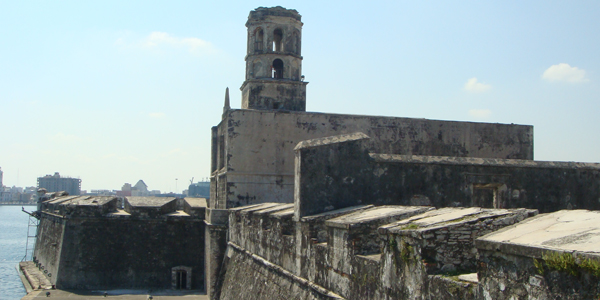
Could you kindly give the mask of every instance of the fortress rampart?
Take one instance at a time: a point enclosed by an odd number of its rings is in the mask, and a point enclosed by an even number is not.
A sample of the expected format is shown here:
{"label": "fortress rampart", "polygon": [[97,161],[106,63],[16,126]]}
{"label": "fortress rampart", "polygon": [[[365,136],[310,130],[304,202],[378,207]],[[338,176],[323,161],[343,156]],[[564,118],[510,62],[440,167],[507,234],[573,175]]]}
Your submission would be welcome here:
{"label": "fortress rampart", "polygon": [[[212,299],[263,299],[266,294],[288,299],[489,299],[508,299],[516,295],[566,295],[572,290],[566,285],[553,285],[562,280],[579,287],[577,299],[583,299],[597,292],[600,286],[578,276],[600,276],[592,266],[597,266],[600,259],[594,248],[597,234],[583,234],[600,229],[597,212],[578,210],[563,210],[538,216],[538,209],[497,207],[506,204],[500,198],[492,199],[490,208],[469,207],[469,184],[479,184],[496,189],[498,182],[484,182],[481,178],[499,180],[504,186],[502,192],[512,196],[516,189],[534,199],[546,199],[559,193],[542,188],[554,185],[562,186],[566,194],[581,196],[581,201],[565,202],[534,202],[547,211],[557,211],[569,203],[591,208],[595,206],[598,164],[522,161],[518,160],[404,156],[368,153],[367,135],[357,133],[310,140],[299,143],[296,148],[296,191],[294,204],[264,203],[226,210],[228,231],[227,245],[216,281]],[[556,226],[559,219],[577,223],[564,232],[553,231],[531,246],[528,240],[504,241],[502,232],[508,232],[514,236],[539,229],[540,220],[546,226]],[[574,257],[573,267],[579,275],[574,276],[554,267],[553,254]],[[507,268],[517,273],[513,275],[503,273]],[[446,181],[460,183],[440,187]],[[466,203],[466,207],[458,207],[452,202]],[[578,194],[578,185],[588,187]],[[520,202],[513,198],[511,205],[518,206]],[[438,185],[431,194],[429,185]],[[438,199],[446,199],[438,209]],[[410,205],[419,200],[422,205]],[[419,180],[429,184],[415,184]],[[394,199],[387,203],[381,199]]]}
{"label": "fortress rampart", "polygon": [[[150,197],[131,197],[125,198],[85,196],[60,196],[41,202],[40,221],[34,261],[46,274],[51,283],[62,289],[170,288],[178,286],[191,289],[204,289],[204,233],[205,199],[187,198],[183,199]],[[186,271],[185,281],[181,278],[181,270]],[[178,270],[180,278],[177,282]]]}

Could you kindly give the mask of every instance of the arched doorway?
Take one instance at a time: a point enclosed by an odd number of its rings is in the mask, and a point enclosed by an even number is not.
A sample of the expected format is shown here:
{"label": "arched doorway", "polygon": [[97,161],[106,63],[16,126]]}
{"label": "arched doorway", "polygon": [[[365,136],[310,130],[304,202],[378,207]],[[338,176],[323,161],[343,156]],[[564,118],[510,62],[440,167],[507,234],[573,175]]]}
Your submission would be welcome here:
{"label": "arched doorway", "polygon": [[275,59],[273,62],[273,71],[272,78],[279,79],[283,79],[283,75],[284,65],[283,61],[280,59]]}

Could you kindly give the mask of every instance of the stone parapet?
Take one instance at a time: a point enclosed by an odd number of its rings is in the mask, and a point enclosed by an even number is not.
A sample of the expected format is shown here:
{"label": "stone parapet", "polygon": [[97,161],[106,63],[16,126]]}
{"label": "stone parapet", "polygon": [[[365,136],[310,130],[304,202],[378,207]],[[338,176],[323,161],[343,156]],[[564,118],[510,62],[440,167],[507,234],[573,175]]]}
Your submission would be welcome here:
{"label": "stone parapet", "polygon": [[581,210],[563,210],[553,213],[540,215],[481,237],[475,243],[479,253],[479,261],[477,270],[480,284],[480,293],[491,299],[513,299],[517,298],[528,299],[596,299],[600,293],[600,212]]}
{"label": "stone parapet", "polygon": [[[518,209],[447,208],[437,209],[430,207],[402,206],[356,206],[305,217],[298,221],[291,220],[292,210],[290,204],[265,203],[229,210],[229,245],[240,249],[298,277],[334,292],[346,299],[425,299],[444,293],[444,286],[452,289],[456,295],[474,298],[477,282],[465,282],[448,276],[461,273],[473,273],[476,269],[476,250],[473,243],[477,237],[516,223],[537,214],[536,210]],[[224,274],[222,292],[231,287],[232,274]],[[288,235],[285,227],[294,227],[294,235]],[[235,268],[229,260],[225,273]],[[242,258],[236,256],[236,263],[246,264]],[[235,293],[227,292],[228,298]]]}

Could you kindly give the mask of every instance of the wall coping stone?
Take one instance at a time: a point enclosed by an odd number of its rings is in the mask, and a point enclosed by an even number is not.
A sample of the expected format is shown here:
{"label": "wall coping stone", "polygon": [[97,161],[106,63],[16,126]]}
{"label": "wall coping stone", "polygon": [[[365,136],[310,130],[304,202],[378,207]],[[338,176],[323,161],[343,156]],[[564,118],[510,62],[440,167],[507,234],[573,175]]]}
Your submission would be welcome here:
{"label": "wall coping stone", "polygon": [[384,206],[378,206],[363,210],[353,212],[334,218],[330,219],[325,222],[326,226],[343,229],[348,229],[370,223],[375,223],[382,219],[393,217],[397,217],[404,216],[409,217],[434,209],[433,207],[415,206],[408,206],[386,205]]}
{"label": "wall coping stone", "polygon": [[301,222],[311,222],[333,218],[342,215],[357,211],[364,210],[374,207],[374,205],[361,205],[357,206],[353,206],[325,212],[313,215],[307,216],[301,218]]}
{"label": "wall coping stone", "polygon": [[298,143],[294,149],[296,151],[304,149],[313,148],[326,145],[363,140],[370,139],[370,137],[365,134],[361,132],[354,132],[356,133],[338,135],[312,139],[302,141]]}
{"label": "wall coping stone", "polygon": [[455,226],[461,224],[472,222],[489,218],[494,218],[507,215],[522,213],[531,216],[537,214],[537,210],[529,209],[489,209],[477,207],[464,208],[460,207],[454,208],[443,208],[426,212],[426,213],[414,216],[407,219],[388,224],[380,227],[378,231],[382,234],[390,233],[404,235],[413,235],[413,232],[424,232],[430,230],[436,230],[444,227]]}
{"label": "wall coping stone", "polygon": [[585,210],[562,210],[552,213],[542,214],[483,236],[475,240],[475,247],[482,250],[498,251],[509,254],[539,258],[546,252],[565,252],[584,257],[600,260],[600,212]]}
{"label": "wall coping stone", "polygon": [[385,163],[402,163],[425,164],[456,165],[480,165],[505,167],[552,168],[575,169],[587,169],[600,170],[600,163],[567,162],[553,161],[539,161],[516,159],[483,158],[463,157],[430,156],[408,155],[370,153],[370,157],[376,162]]}
{"label": "wall coping stone", "polygon": [[285,204],[281,204],[270,207],[260,210],[254,212],[255,215],[270,215],[273,213],[285,210],[293,209],[294,205],[293,203],[289,203]]}

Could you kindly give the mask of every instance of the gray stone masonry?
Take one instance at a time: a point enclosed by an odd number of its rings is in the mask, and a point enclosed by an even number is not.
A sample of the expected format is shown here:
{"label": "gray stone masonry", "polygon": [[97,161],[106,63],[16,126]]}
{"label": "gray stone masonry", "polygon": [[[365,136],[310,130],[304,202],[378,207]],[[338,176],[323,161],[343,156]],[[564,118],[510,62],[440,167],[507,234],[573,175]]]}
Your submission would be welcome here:
{"label": "gray stone masonry", "polygon": [[600,212],[581,210],[564,210],[552,213],[540,215],[481,237],[475,242],[479,252],[478,268],[479,286],[482,299],[597,299],[600,294]]}
{"label": "gray stone masonry", "polygon": [[367,144],[369,151],[375,153],[388,153],[408,155],[428,155],[466,157],[503,158],[533,160],[533,126],[460,122],[375,116],[346,115],[295,111],[230,109],[218,126],[212,129],[211,189],[210,206],[216,208],[230,208],[264,202],[290,203],[294,201],[294,149],[299,142],[311,139],[362,132],[371,137]]}
{"label": "gray stone masonry", "polygon": [[[314,295],[305,294],[318,286],[320,295],[334,293],[345,299],[459,299],[476,299],[477,283],[447,277],[460,271],[467,273],[475,271],[476,251],[473,244],[476,238],[490,232],[511,225],[538,213],[534,210],[522,209],[446,208],[437,210],[431,207],[395,206],[360,206],[330,211],[317,215],[304,217],[299,221],[291,220],[292,210],[289,204],[265,203],[246,207],[231,209],[229,215],[230,240],[226,257],[223,261],[226,267],[222,276],[224,299],[234,299],[239,296],[248,299],[263,299],[253,293],[244,293],[245,289],[258,289],[297,299],[285,290],[291,288],[307,299],[322,299]],[[294,223],[295,235],[289,235],[283,228],[291,226],[286,223]],[[274,285],[282,285],[278,292],[274,292]]]}
{"label": "gray stone masonry", "polygon": [[296,177],[295,194],[296,220],[304,216],[357,205],[425,205],[439,207],[529,208],[545,212],[575,208],[600,209],[600,164],[564,162],[546,162],[508,159],[401,155],[369,153],[368,149],[369,139],[359,133],[301,142],[296,149]]}
{"label": "gray stone masonry", "polygon": [[42,270],[47,279],[58,288],[71,289],[141,289],[146,288],[157,289],[174,288],[174,270],[187,270],[187,279],[180,288],[185,289],[204,290],[204,221],[206,200],[198,198],[184,198],[138,197],[124,198],[97,196],[63,196],[47,197],[40,204],[37,214],[40,218],[33,260],[37,267]]}
{"label": "gray stone masonry", "polygon": [[206,209],[205,228],[205,245],[204,243],[205,264],[204,268],[206,292],[208,299],[215,300],[219,299],[222,284],[221,277],[222,268],[225,258],[225,254],[227,242],[227,238],[229,215],[229,210],[210,209]]}

